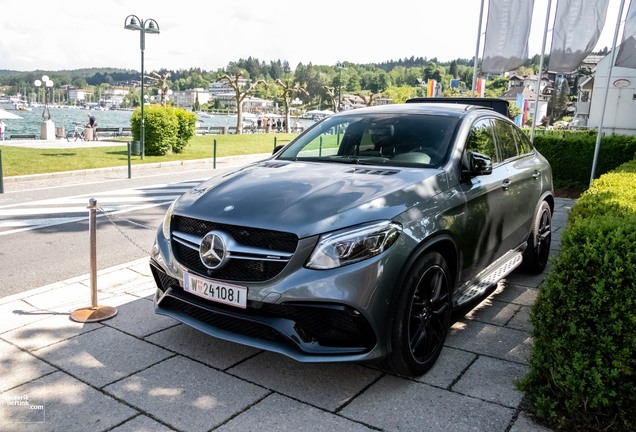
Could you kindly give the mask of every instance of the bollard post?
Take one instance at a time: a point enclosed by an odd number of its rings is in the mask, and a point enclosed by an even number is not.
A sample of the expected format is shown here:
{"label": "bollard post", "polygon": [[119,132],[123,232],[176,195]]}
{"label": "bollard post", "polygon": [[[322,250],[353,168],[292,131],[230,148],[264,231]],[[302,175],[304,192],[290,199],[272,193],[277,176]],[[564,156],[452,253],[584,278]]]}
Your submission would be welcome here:
{"label": "bollard post", "polygon": [[89,201],[89,227],[90,249],[90,274],[91,296],[91,306],[78,309],[72,312],[70,318],[74,321],[83,323],[92,322],[97,322],[112,318],[117,314],[117,310],[109,306],[99,306],[97,299],[97,275],[96,252],[96,217],[97,201],[92,197]]}
{"label": "bollard post", "polygon": [[0,193],[4,193],[3,184],[3,177],[2,160],[2,152],[0,148]]}
{"label": "bollard post", "polygon": [[130,142],[131,141],[127,142],[127,154],[128,172],[128,179],[131,179],[131,147],[132,143]]}
{"label": "bollard post", "polygon": [[216,161],[217,147],[217,143],[216,138],[214,138],[213,149],[213,169],[216,169]]}
{"label": "bollard post", "polygon": [[274,150],[276,149],[277,145],[277,138],[278,137],[274,136]]}

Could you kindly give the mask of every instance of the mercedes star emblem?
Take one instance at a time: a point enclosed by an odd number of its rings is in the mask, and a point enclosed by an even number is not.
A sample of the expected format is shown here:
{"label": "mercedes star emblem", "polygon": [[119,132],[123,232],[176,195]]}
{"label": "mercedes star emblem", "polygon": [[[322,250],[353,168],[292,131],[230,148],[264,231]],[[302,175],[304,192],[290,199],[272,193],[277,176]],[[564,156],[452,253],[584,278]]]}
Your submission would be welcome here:
{"label": "mercedes star emblem", "polygon": [[201,262],[208,268],[214,270],[223,266],[226,262],[229,255],[227,248],[226,242],[222,234],[214,231],[211,231],[204,236],[199,247],[199,251]]}

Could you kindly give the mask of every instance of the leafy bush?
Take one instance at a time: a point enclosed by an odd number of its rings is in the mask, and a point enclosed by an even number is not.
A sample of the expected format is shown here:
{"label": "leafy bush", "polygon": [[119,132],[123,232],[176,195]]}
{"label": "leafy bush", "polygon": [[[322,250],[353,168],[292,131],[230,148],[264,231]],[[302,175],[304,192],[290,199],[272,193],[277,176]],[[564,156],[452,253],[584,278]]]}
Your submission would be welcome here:
{"label": "leafy bush", "polygon": [[[585,189],[589,184],[596,142],[596,133],[588,131],[556,131],[537,134],[534,138],[534,144],[541,154],[546,157],[552,166],[554,183],[556,188],[569,187]],[[636,137],[624,135],[609,135],[602,138],[600,146],[600,150],[595,173],[596,178],[616,168],[620,165],[633,159],[636,153]]]}
{"label": "leafy bush", "polygon": [[539,418],[549,421],[555,428],[569,430],[601,430],[636,431],[636,209],[634,204],[636,195],[636,162],[630,162],[611,173],[601,176],[575,205],[562,239],[562,248],[539,295],[531,314],[534,342],[529,373],[520,383],[520,388],[525,391]]}
{"label": "leafy bush", "polygon": [[173,145],[172,149],[174,153],[182,153],[191,138],[195,135],[197,118],[195,114],[180,108],[173,109],[178,122],[178,128],[176,144]]}
{"label": "leafy bush", "polygon": [[[173,111],[159,105],[144,107],[145,125],[145,141],[144,139],[145,154],[152,156],[163,156],[173,149],[177,143],[177,137],[179,126],[177,117]],[[140,140],[141,118],[141,110],[136,108],[131,117],[131,127],[134,140]]]}
{"label": "leafy bush", "polygon": [[[160,156],[164,155],[171,151],[174,153],[182,153],[187,145],[189,140],[194,136],[196,128],[196,115],[179,108],[165,107],[158,105],[149,106],[144,108],[145,122],[145,154],[149,155]],[[133,138],[139,141],[140,131],[141,110],[137,108],[131,117],[131,123]]]}

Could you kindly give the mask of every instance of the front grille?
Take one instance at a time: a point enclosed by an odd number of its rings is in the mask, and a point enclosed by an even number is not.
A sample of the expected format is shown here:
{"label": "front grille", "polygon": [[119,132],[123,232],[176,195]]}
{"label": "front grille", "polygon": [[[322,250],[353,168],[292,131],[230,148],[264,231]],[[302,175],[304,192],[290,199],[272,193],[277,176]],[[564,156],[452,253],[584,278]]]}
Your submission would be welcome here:
{"label": "front grille", "polygon": [[153,277],[158,288],[165,292],[168,288],[173,287],[181,288],[178,280],[168,275],[164,271],[152,264],[150,266]]}
{"label": "front grille", "polygon": [[[261,249],[266,256],[267,251],[290,253],[295,252],[299,241],[295,234],[277,231],[223,224],[180,216],[174,216],[171,226],[172,230],[196,237],[202,237],[209,232],[214,230],[228,233],[238,244],[249,247]],[[173,241],[172,246],[175,257],[179,262],[195,273],[230,281],[236,281],[257,282],[272,279],[282,271],[287,263],[286,261],[273,261],[259,258],[249,259],[231,259],[229,263],[220,269],[211,270],[204,266],[200,259],[199,250],[179,242]]]}
{"label": "front grille", "polygon": [[184,302],[172,297],[168,297],[162,301],[161,306],[165,308],[175,310],[183,313],[211,326],[234,333],[254,338],[277,342],[278,343],[288,343],[287,339],[270,327],[266,325],[216,312],[206,309]]}
{"label": "front grille", "polygon": [[204,266],[200,258],[198,250],[192,249],[178,242],[173,242],[173,251],[177,260],[194,272],[199,274],[206,275],[219,279],[237,281],[247,281],[251,282],[268,280],[279,274],[283,269],[287,263],[285,262],[279,262],[255,260],[232,260],[227,265],[220,269],[213,271]]}
{"label": "front grille", "polygon": [[234,240],[242,245],[275,251],[292,253],[296,250],[298,239],[295,234],[278,231],[273,231],[255,228],[216,223],[208,221],[179,216],[174,216],[171,226],[173,231],[178,231],[200,237],[202,237],[209,232],[215,230],[222,231],[232,236]]}
{"label": "front grille", "polygon": [[375,345],[375,336],[368,322],[352,308],[338,305],[299,305],[289,304],[263,304],[262,312],[270,316],[286,318],[296,322],[296,330],[302,333],[308,338],[317,340],[322,346],[340,347],[355,346],[370,349]]}
{"label": "front grille", "polygon": [[160,307],[165,310],[178,311],[215,328],[257,339],[287,345],[293,345],[302,351],[326,355],[351,351],[357,353],[370,351],[377,341],[371,327],[364,317],[348,306],[333,304],[261,304],[249,302],[247,309],[239,309],[220,304],[212,303],[179,289],[174,288],[160,299]]}

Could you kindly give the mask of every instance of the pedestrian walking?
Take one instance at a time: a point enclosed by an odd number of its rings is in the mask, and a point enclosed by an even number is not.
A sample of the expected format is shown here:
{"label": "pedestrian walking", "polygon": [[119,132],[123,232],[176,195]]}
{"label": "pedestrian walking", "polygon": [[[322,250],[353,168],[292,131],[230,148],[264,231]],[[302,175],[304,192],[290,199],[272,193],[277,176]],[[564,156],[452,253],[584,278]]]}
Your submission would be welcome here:
{"label": "pedestrian walking", "polygon": [[92,140],[96,141],[98,140],[96,131],[97,125],[97,121],[95,117],[92,113],[88,113],[89,121],[89,122],[86,127],[90,127],[92,130]]}

